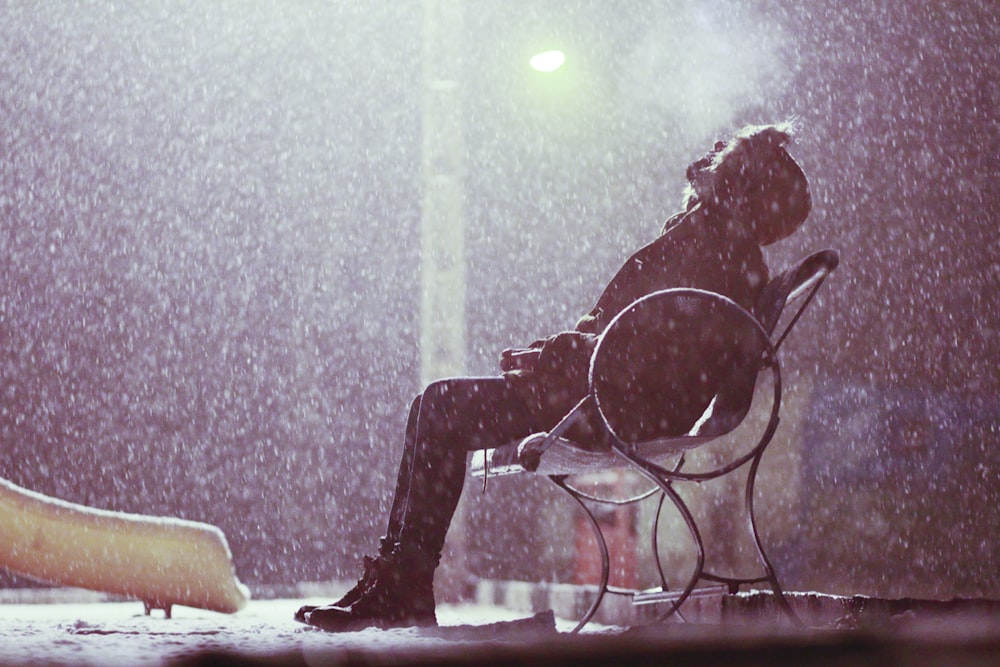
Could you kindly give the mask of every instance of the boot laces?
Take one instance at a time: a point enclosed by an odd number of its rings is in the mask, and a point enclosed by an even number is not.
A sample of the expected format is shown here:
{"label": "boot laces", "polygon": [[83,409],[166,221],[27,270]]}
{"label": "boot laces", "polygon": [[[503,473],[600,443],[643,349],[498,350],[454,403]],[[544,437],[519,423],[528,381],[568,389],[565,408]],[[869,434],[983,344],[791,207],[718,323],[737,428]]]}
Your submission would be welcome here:
{"label": "boot laces", "polygon": [[355,603],[369,591],[375,584],[379,577],[379,573],[383,566],[384,559],[382,556],[372,557],[365,555],[362,562],[363,566],[363,573],[352,589],[345,594],[335,605],[338,606],[348,607]]}
{"label": "boot laces", "polygon": [[377,557],[372,557],[365,555],[363,558],[363,573],[358,582],[358,589],[363,593],[372,587],[378,579],[384,560],[381,556]]}

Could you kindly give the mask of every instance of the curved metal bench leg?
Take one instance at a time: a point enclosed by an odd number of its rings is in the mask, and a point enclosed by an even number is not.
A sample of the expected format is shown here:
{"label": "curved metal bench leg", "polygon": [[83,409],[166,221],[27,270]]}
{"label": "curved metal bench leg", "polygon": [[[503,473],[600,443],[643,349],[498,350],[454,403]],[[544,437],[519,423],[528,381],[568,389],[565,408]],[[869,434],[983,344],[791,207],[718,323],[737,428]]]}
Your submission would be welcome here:
{"label": "curved metal bench leg", "polygon": [[669,483],[662,482],[661,487],[681,514],[695,543],[697,558],[695,569],[681,594],[674,602],[668,610],[661,615],[660,622],[664,621],[674,614],[679,612],[680,607],[692,593],[697,583],[701,578],[705,563],[705,555],[704,544],[696,523],[686,504]]}
{"label": "curved metal bench leg", "polygon": [[[692,514],[682,499],[669,481],[664,478],[660,467],[653,463],[632,454],[622,447],[615,445],[611,445],[615,451],[660,488],[665,496],[669,497],[681,515],[695,543],[697,558],[695,569],[687,584],[680,595],[660,618],[661,622],[665,620],[678,611],[681,606],[692,593],[698,581],[702,578],[705,562],[705,553],[703,540]],[[659,565],[659,558],[657,553],[657,562]]]}
{"label": "curved metal bench leg", "polygon": [[787,599],[779,582],[773,566],[765,551],[756,523],[754,504],[754,491],[756,475],[763,452],[762,449],[752,460],[747,479],[745,502],[750,528],[758,556],[765,570],[766,579],[770,585],[783,612],[797,626],[804,627],[802,621],[795,613]]}
{"label": "curved metal bench leg", "polygon": [[666,495],[661,491],[658,498],[657,507],[652,524],[651,545],[651,549],[660,582],[661,589],[664,591],[668,590],[668,584],[667,579],[664,573],[659,551],[658,542],[659,522]]}
{"label": "curved metal bench leg", "polygon": [[556,476],[550,476],[551,480],[573,498],[583,510],[588,519],[598,543],[602,561],[601,580],[596,598],[576,626],[569,632],[576,635],[589,622],[596,612],[608,590],[608,584],[610,576],[610,560],[609,551],[603,533],[597,520],[590,509],[576,493],[565,484],[563,478]]}
{"label": "curved metal bench leg", "polygon": [[[668,581],[663,568],[659,548],[658,540],[659,530],[659,521],[667,495],[660,490],[659,496],[652,526],[651,545],[651,549],[657,573],[660,583],[660,589],[665,592],[670,590]],[[675,609],[670,613],[675,613],[683,622],[687,622],[687,619],[679,609]],[[667,614],[661,621],[666,619],[671,614]]]}

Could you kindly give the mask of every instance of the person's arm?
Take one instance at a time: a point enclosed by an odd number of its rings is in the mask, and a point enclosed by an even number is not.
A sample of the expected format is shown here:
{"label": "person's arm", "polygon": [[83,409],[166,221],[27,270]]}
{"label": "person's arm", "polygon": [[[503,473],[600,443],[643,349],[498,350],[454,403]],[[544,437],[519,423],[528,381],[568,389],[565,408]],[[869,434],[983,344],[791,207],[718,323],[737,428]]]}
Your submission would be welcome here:
{"label": "person's arm", "polygon": [[563,367],[585,357],[589,367],[589,359],[597,343],[598,336],[595,334],[577,331],[564,331],[549,337],[542,347],[535,363],[535,368],[555,370]]}
{"label": "person's arm", "polygon": [[602,293],[593,309],[576,323],[573,331],[560,333],[534,342],[527,348],[503,350],[500,365],[503,371],[534,369],[543,353],[546,358],[559,359],[581,347],[592,350],[596,343],[596,338],[616,315],[638,298],[645,295],[653,285],[660,283],[670,285],[672,272],[667,259],[673,252],[674,239],[684,217],[674,216],[670,221],[675,221],[665,233],[633,254],[619,269]]}
{"label": "person's arm", "polygon": [[541,347],[534,347],[535,343],[539,343],[542,341],[537,341],[527,348],[507,348],[502,351],[499,365],[502,372],[508,372],[520,370],[532,370],[541,352]]}
{"label": "person's arm", "polygon": [[634,253],[619,269],[603,291],[594,308],[577,322],[575,329],[583,333],[600,334],[613,318],[637,299],[656,289],[661,289],[681,283],[677,264],[671,261],[676,251],[675,235],[664,234]]}
{"label": "person's arm", "polygon": [[596,344],[597,336],[594,334],[575,330],[562,332],[534,342],[527,348],[503,350],[500,361],[501,371],[556,369],[580,355],[590,356]]}

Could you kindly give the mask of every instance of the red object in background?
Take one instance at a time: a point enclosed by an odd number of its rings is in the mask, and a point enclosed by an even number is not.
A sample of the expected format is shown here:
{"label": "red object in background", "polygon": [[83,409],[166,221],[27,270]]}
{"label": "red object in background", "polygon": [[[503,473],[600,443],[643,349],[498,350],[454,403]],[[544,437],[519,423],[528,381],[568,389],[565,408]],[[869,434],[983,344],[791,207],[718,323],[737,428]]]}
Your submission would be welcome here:
{"label": "red object in background", "polygon": [[[628,588],[636,588],[638,583],[637,564],[636,506],[589,505],[590,506],[602,531],[609,551],[610,563],[610,585]],[[596,584],[600,582],[601,572],[601,554],[590,521],[583,513],[578,513],[575,523],[575,550],[573,584]],[[596,480],[599,490],[594,494],[600,497],[619,497],[615,492],[621,484],[620,474],[611,473]]]}

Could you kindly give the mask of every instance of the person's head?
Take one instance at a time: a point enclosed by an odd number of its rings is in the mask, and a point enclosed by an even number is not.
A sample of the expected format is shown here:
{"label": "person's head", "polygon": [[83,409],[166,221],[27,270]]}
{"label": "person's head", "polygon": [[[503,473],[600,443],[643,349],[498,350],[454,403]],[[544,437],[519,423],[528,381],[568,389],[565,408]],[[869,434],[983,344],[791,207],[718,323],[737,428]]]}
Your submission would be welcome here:
{"label": "person's head", "polygon": [[811,209],[811,198],[805,174],[784,147],[790,141],[794,128],[790,122],[777,125],[749,126],[739,131],[729,141],[716,143],[714,149],[687,169],[688,186],[684,197],[685,209],[700,203],[744,221],[759,245],[767,245],[786,238],[801,226]]}

